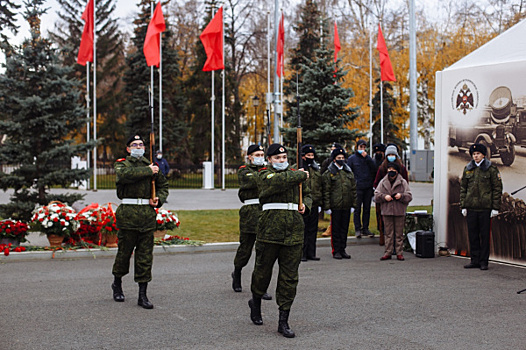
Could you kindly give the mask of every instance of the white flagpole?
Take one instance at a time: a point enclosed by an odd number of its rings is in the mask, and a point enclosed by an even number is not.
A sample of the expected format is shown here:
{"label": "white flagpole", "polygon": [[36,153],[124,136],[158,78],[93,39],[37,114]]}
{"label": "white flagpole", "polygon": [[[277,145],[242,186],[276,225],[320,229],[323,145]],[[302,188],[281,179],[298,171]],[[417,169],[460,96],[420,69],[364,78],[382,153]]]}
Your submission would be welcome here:
{"label": "white flagpole", "polygon": [[372,153],[373,139],[373,114],[372,93],[372,39],[372,30],[370,30],[369,37],[369,85],[370,89],[369,94],[369,106],[370,110],[369,127],[369,141],[371,153]]}
{"label": "white flagpole", "polygon": [[211,71],[211,76],[212,80],[211,85],[211,137],[211,151],[212,173],[212,189],[216,188],[215,187],[215,159],[214,155],[215,151],[214,145],[215,141],[215,126],[215,75],[215,71]]}
{"label": "white flagpole", "polygon": [[[225,169],[225,70],[223,67],[222,76],[222,173],[221,171],[222,177],[222,190],[225,191],[225,173],[224,175]],[[223,31],[222,29],[223,35],[222,41],[223,47],[222,45],[223,55],[223,66],[225,61],[224,44],[224,15],[222,19]]]}
{"label": "white flagpole", "polygon": [[271,125],[270,124],[270,109],[272,99],[271,96],[271,48],[270,50],[271,45],[270,22],[270,9],[267,12],[267,68],[268,72],[267,77],[267,94],[266,98],[267,110],[267,116],[266,114],[267,124],[267,148],[272,142],[269,136],[270,136]]}
{"label": "white flagpole", "polygon": [[162,38],[162,33],[159,33],[160,49],[160,53],[159,74],[159,149],[162,153],[163,149],[163,143],[162,145],[163,140],[162,136],[163,126],[163,122],[162,115],[163,117],[162,108],[162,104],[163,106],[162,99],[163,96],[162,91]]}
{"label": "white flagpole", "polygon": [[[93,92],[93,118],[94,116],[93,125],[93,138],[96,143],[97,140],[97,106],[96,77],[96,66],[97,68],[96,59],[96,43],[97,39],[96,32],[96,0],[94,0],[93,5],[93,41],[93,85],[94,83]],[[94,179],[93,190],[97,192],[97,147],[95,144],[93,151],[93,163]]]}
{"label": "white flagpole", "polygon": [[[87,116],[87,124],[86,141],[89,142],[90,140],[90,125],[91,127],[90,118],[90,101],[89,76],[90,62],[86,62],[86,94]],[[90,161],[91,153],[89,149],[88,148],[87,155],[87,160],[86,164],[88,169],[90,168]],[[90,187],[90,183],[91,182],[87,181],[87,189],[91,188]]]}
{"label": "white flagpole", "polygon": [[383,108],[383,82],[381,79],[381,82],[380,87],[381,87],[380,92],[380,102],[381,120],[381,142],[383,145],[384,141],[384,127]]}
{"label": "white flagpole", "polygon": [[[154,67],[152,64],[150,71],[150,77],[151,83],[150,81],[151,91],[151,107],[150,105],[151,111],[151,117],[152,123],[154,120]],[[151,18],[153,18],[154,9],[153,4],[155,3],[151,2]],[[152,152],[154,152],[153,148],[152,147]],[[153,160],[153,153],[152,155],[151,154]]]}

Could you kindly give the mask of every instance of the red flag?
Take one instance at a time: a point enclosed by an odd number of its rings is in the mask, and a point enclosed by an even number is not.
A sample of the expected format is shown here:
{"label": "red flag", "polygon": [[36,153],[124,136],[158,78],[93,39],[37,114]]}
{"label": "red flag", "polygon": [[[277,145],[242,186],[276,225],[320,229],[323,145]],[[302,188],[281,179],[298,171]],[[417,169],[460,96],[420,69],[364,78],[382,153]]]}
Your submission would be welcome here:
{"label": "red flag", "polygon": [[338,53],[341,49],[341,46],[337,28],[337,24],[335,20],[334,27],[334,51],[335,51],[334,56],[334,60],[336,63],[337,59]]}
{"label": "red flag", "polygon": [[378,33],[377,46],[380,56],[381,78],[382,81],[396,81],[396,80],[391,63],[388,52],[386,44],[381,30],[381,26],[379,25]]}
{"label": "red flag", "polygon": [[82,19],[85,23],[81,40],[77,61],[78,64],[85,66],[87,62],[93,62],[93,52],[94,30],[94,7],[93,0],[89,0],[89,1],[82,15]]}
{"label": "red flag", "polygon": [[283,12],[281,18],[279,25],[278,33],[277,48],[277,75],[281,78],[282,74],[284,63],[284,34],[285,36],[284,29],[284,17]]}
{"label": "red flag", "polygon": [[207,59],[203,67],[202,71],[211,71],[224,69],[223,54],[223,8],[221,7],[199,37],[205,49],[207,55]]}
{"label": "red flag", "polygon": [[160,53],[160,34],[166,30],[166,27],[162,10],[160,1],[156,6],[153,16],[148,26],[145,40],[143,48],[143,52],[145,56],[146,60],[148,66],[154,66],[159,67],[160,61],[161,60]]}

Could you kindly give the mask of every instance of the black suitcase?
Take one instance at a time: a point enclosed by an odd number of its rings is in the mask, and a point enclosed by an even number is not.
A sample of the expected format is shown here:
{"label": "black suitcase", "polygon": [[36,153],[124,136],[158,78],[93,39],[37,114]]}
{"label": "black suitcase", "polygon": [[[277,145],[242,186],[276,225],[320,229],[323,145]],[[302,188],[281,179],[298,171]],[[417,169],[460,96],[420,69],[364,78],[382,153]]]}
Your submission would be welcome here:
{"label": "black suitcase", "polygon": [[416,256],[422,258],[435,258],[435,236],[433,231],[416,231]]}

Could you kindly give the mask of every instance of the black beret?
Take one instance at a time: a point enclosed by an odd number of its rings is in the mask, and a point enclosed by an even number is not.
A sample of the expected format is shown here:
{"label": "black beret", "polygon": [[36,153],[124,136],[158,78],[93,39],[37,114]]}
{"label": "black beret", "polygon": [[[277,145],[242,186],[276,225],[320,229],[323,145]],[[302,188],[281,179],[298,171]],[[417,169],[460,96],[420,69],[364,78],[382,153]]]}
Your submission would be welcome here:
{"label": "black beret", "polygon": [[133,141],[137,141],[139,140],[143,142],[143,143],[145,142],[144,140],[141,136],[137,134],[132,134],[134,135],[130,136],[126,144],[128,147]]}
{"label": "black beret", "polygon": [[331,147],[333,147],[343,149],[343,146],[341,144],[334,142]]}
{"label": "black beret", "polygon": [[308,153],[313,153],[314,155],[316,154],[315,149],[312,145],[308,144],[306,145],[304,145],[301,150],[302,151],[302,155],[304,155]]}
{"label": "black beret", "polygon": [[400,167],[398,163],[396,162],[388,162],[387,165],[387,169],[392,168],[394,168],[399,174],[400,172]]}
{"label": "black beret", "polygon": [[378,144],[373,145],[373,153],[378,152],[385,152],[386,148],[387,147],[383,144],[380,143]]}
{"label": "black beret", "polygon": [[276,144],[271,144],[268,148],[267,152],[267,156],[271,156],[280,154],[285,153],[287,153],[287,151],[285,147],[283,145],[275,143]]}
{"label": "black beret", "polygon": [[335,148],[331,153],[331,159],[334,160],[338,155],[343,154],[345,158],[347,158],[346,151],[341,148]]}
{"label": "black beret", "polygon": [[474,152],[481,152],[485,157],[487,153],[487,149],[485,145],[479,143],[475,143],[477,144],[473,144],[469,149],[469,152],[471,156],[472,156]]}
{"label": "black beret", "polygon": [[247,151],[247,155],[249,155],[257,151],[264,151],[264,148],[260,145],[259,145],[254,144],[249,146]]}
{"label": "black beret", "polygon": [[365,140],[361,139],[357,141],[356,146],[357,147],[363,144],[363,145],[367,145],[367,142]]}

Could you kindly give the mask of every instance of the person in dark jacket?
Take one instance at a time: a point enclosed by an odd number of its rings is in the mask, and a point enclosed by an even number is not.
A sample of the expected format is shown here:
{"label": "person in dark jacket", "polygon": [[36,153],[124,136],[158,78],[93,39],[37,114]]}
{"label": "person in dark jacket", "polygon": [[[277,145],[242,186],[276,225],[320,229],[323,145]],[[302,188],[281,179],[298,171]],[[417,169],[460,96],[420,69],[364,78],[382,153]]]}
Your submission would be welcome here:
{"label": "person in dark jacket", "polygon": [[156,154],[156,158],[155,162],[159,167],[160,170],[165,177],[167,177],[169,173],[170,169],[170,167],[167,160],[164,157],[163,159],[163,154],[161,150],[157,150]]}
{"label": "person in dark jacket", "polygon": [[[146,309],[153,309],[153,305],[148,299],[146,293],[148,283],[152,278],[152,273],[154,238],[154,232],[156,228],[156,207],[161,207],[168,195],[168,183],[156,164],[150,164],[149,160],[143,156],[145,151],[144,141],[140,135],[133,135],[127,142],[127,151],[130,155],[126,158],[118,159],[115,163],[117,197],[123,201],[118,207],[116,213],[116,223],[118,230],[118,249],[113,267],[114,281],[112,285],[113,293],[113,299],[117,302],[124,302],[125,298],[122,288],[122,277],[128,274],[131,255],[135,254],[134,279],[139,285],[138,305]],[[155,179],[155,198],[151,198],[151,190],[152,178]]]}
{"label": "person in dark jacket", "polygon": [[356,183],[352,171],[345,161],[346,155],[344,149],[334,149],[331,154],[333,161],[326,172],[322,175],[323,183],[323,209],[331,214],[332,236],[331,241],[333,258],[338,259],[350,259],[351,257],[346,251],[346,246],[350,219],[351,209],[356,205]]}
{"label": "person in dark jacket", "polygon": [[387,165],[391,162],[396,162],[400,167],[400,175],[409,183],[408,171],[407,170],[398,154],[397,146],[393,145],[386,146],[385,156],[384,160],[378,169],[373,185],[374,188],[377,188],[379,182],[384,178],[387,173]]}
{"label": "person in dark jacket", "polygon": [[[242,292],[241,279],[241,270],[248,264],[256,240],[257,228],[260,212],[258,186],[258,171],[265,166],[264,151],[262,145],[250,145],[247,150],[247,154],[248,162],[238,169],[239,190],[237,195],[243,204],[239,211],[239,224],[240,234],[239,238],[240,244],[237,250],[234,260],[234,270],[232,273],[232,287],[235,292]],[[271,296],[266,293],[261,297],[266,300],[270,300]]]}
{"label": "person in dark jacket", "polygon": [[491,163],[491,161],[485,158],[487,151],[486,145],[476,143],[470,147],[469,152],[473,159],[468,164],[464,169],[461,181],[460,204],[462,215],[467,218],[468,233],[469,241],[471,262],[463,267],[466,268],[479,268],[482,270],[488,270],[488,266],[490,246],[490,234],[491,218],[497,216],[500,208],[503,187],[500,173],[496,166]]}
{"label": "person in dark jacket", "polygon": [[[319,165],[315,160],[316,151],[312,145],[307,144],[302,147],[302,161],[303,159],[302,169],[303,169],[309,172],[309,177],[306,182],[306,186],[310,189],[312,200],[312,209],[309,214],[303,216],[305,228],[304,233],[304,240],[302,261],[312,260],[317,261],[321,259],[316,256],[316,241],[318,229],[319,217],[319,209],[323,205],[322,200],[322,178]],[[293,165],[292,168],[298,168],[298,165]]]}
{"label": "person in dark jacket", "polygon": [[378,170],[378,169],[384,160],[385,156],[386,146],[383,144],[379,143],[374,145],[372,151],[373,155],[372,157],[374,160],[376,168],[375,175]]}
{"label": "person in dark jacket", "polygon": [[[327,170],[327,169],[332,162],[333,161],[330,155],[329,156],[329,157],[325,159],[322,163],[321,167],[320,172],[323,175]],[[330,222],[329,225],[326,230],[326,231],[322,233],[323,238],[324,237],[330,237],[332,233],[332,225]],[[331,146],[330,150],[331,152],[335,149],[343,149],[342,145],[336,142],[334,142]],[[332,222],[332,219],[329,221]]]}
{"label": "person in dark jacket", "polygon": [[[292,338],[296,335],[290,328],[288,322],[291,306],[295,298],[299,278],[298,271],[303,249],[304,227],[302,215],[310,213],[312,202],[308,187],[303,184],[309,178],[309,172],[301,170],[294,170],[289,167],[286,148],[279,144],[271,144],[267,151],[268,166],[259,171],[259,200],[262,211],[259,218],[256,245],[256,259],[251,284],[252,298],[248,302],[252,322],[257,325],[262,325],[263,321],[261,313],[261,299],[270,284],[274,263],[278,260],[279,270],[275,295],[279,310],[278,332],[288,338]],[[300,184],[304,187],[303,194],[303,203],[299,204]]]}
{"label": "person in dark jacket", "polygon": [[357,200],[354,209],[354,218],[355,234],[356,238],[361,238],[362,234],[366,236],[374,237],[374,234],[369,230],[370,212],[371,204],[373,196],[373,184],[376,173],[376,166],[372,158],[367,154],[366,150],[367,144],[365,140],[358,140],[354,154],[348,158],[347,163],[353,172],[356,183],[356,196]]}
{"label": "person in dark jacket", "polygon": [[[385,152],[386,146],[380,143],[373,145],[373,157],[375,164],[376,169],[375,172],[375,178],[376,180],[376,175],[380,166],[383,162],[385,158]],[[375,205],[375,209],[377,224],[377,228],[379,232],[379,246],[383,246],[385,243],[383,222],[381,212],[381,205]],[[375,188],[373,181],[373,192]],[[374,195],[373,198],[374,200]]]}

